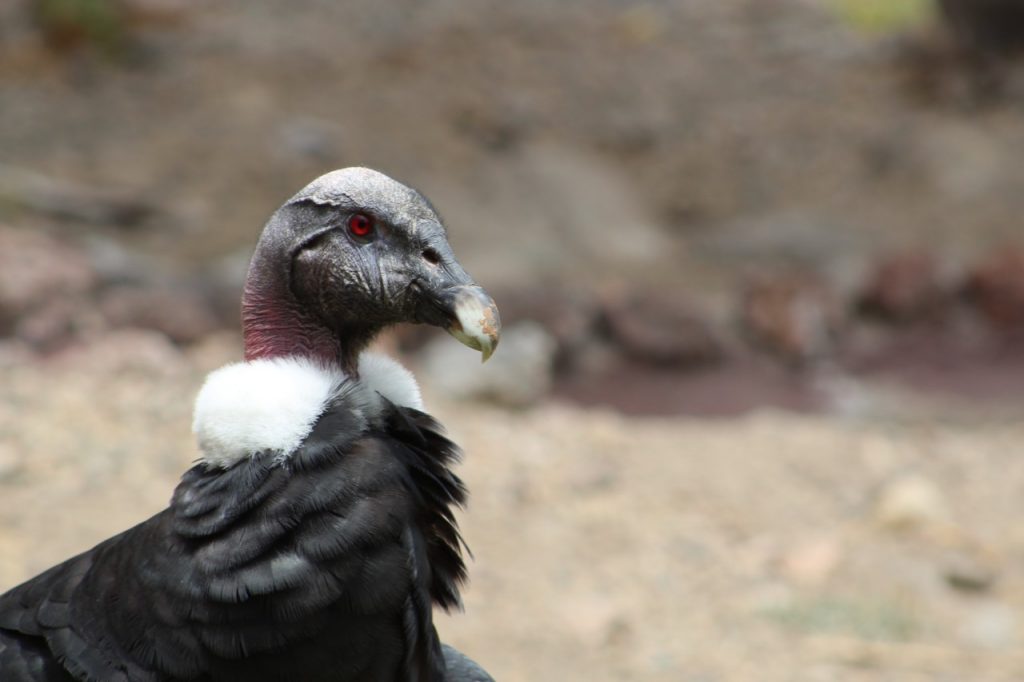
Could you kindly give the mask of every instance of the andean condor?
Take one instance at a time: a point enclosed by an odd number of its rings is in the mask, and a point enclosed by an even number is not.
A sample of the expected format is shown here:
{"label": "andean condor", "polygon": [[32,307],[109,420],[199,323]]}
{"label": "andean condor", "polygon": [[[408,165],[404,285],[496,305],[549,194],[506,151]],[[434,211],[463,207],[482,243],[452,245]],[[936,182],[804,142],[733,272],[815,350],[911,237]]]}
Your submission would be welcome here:
{"label": "andean condor", "polygon": [[193,422],[202,458],[181,479],[166,510],[0,596],[0,679],[4,682],[213,682],[484,681],[492,679],[470,659],[440,642],[432,621],[432,606],[454,607],[466,573],[453,508],[465,501],[466,489],[450,468],[459,451],[423,409],[417,384],[408,372],[392,360],[363,352],[379,330],[401,321],[441,326],[488,358],[497,343],[500,325],[495,304],[456,262],[438,214],[421,194],[373,170],[349,167],[317,178],[281,207],[266,224],[251,263],[242,299],[245,361],[212,372],[198,395]]}

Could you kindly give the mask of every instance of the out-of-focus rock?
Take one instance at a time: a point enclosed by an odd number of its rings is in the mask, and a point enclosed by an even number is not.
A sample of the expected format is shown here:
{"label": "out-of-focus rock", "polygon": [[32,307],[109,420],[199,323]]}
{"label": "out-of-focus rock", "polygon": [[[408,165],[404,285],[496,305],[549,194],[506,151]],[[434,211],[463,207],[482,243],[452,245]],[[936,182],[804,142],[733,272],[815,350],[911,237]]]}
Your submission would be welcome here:
{"label": "out-of-focus rock", "polygon": [[782,573],[793,582],[804,585],[813,586],[821,585],[834,571],[842,559],[842,545],[836,537],[823,537],[801,543],[787,550],[781,557],[780,566]]}
{"label": "out-of-focus rock", "polygon": [[679,297],[677,292],[632,291],[610,293],[604,297],[601,314],[604,330],[625,355],[635,360],[654,365],[675,367],[705,365],[719,360],[725,355],[723,344],[709,321],[691,304]]}
{"label": "out-of-focus rock", "polygon": [[484,399],[512,407],[527,407],[542,398],[551,388],[553,362],[556,350],[556,341],[538,323],[521,322],[503,329],[500,346],[491,359],[482,366],[473,361],[475,353],[446,338],[439,338],[427,345],[421,353],[420,375],[425,385],[453,397],[461,399]]}
{"label": "out-of-focus rock", "polygon": [[1016,331],[1024,328],[1024,248],[1012,247],[999,250],[980,262],[969,272],[965,286],[965,292],[968,298],[983,316],[994,326],[1003,331]]}
{"label": "out-of-focus rock", "polygon": [[46,301],[56,298],[81,296],[90,291],[96,284],[96,276],[87,257],[81,252],[43,232],[0,228],[0,335],[10,329],[20,316]]}
{"label": "out-of-focus rock", "polygon": [[98,305],[111,326],[150,329],[160,332],[176,343],[186,344],[195,342],[219,328],[218,320],[207,301],[197,292],[185,288],[157,287],[150,288],[119,286],[103,291]]}
{"label": "out-of-focus rock", "polygon": [[938,265],[931,253],[918,251],[894,255],[881,261],[870,276],[856,303],[862,312],[890,321],[904,323],[938,318],[942,314],[944,306],[949,303],[949,294],[941,278]]}
{"label": "out-of-focus rock", "polygon": [[990,602],[980,606],[971,613],[960,629],[960,637],[966,643],[988,649],[1001,649],[1014,644],[1018,627],[1018,617],[1014,610],[1008,605],[996,602]]}
{"label": "out-of-focus rock", "polygon": [[907,474],[889,482],[880,490],[875,507],[875,518],[878,524],[887,529],[900,531],[918,529],[943,523],[950,517],[946,498],[940,489],[931,479],[919,474]]}
{"label": "out-of-focus rock", "polygon": [[957,551],[944,558],[942,566],[942,573],[947,583],[955,589],[965,592],[984,592],[990,590],[997,579],[998,575],[997,567],[991,557],[983,556],[977,553],[969,553],[962,551]]}
{"label": "out-of-focus rock", "polygon": [[791,361],[807,361],[829,354],[842,322],[841,307],[832,291],[822,279],[806,272],[791,272],[760,276],[750,281],[745,290],[741,314],[742,324],[757,344]]}

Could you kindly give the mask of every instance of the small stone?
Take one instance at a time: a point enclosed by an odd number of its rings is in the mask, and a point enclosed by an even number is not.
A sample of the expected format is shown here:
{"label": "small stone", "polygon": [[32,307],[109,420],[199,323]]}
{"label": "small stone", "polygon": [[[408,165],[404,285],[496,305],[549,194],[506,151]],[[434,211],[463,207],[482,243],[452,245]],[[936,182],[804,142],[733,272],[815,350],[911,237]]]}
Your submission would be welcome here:
{"label": "small stone", "polygon": [[966,592],[984,592],[989,590],[996,581],[998,574],[993,562],[975,554],[970,554],[963,552],[957,552],[946,558],[942,571],[946,582],[955,589]]}
{"label": "small stone", "polygon": [[1012,247],[999,250],[975,266],[969,273],[965,287],[965,292],[968,298],[983,316],[996,328],[1003,331],[1016,331],[1024,328],[1024,248]]}
{"label": "small stone", "polygon": [[884,528],[895,530],[911,530],[941,523],[948,519],[948,508],[944,495],[934,482],[920,474],[907,474],[887,483],[879,494],[875,510],[876,521]]}
{"label": "small stone", "polygon": [[822,584],[834,571],[842,559],[842,547],[837,538],[825,537],[808,541],[789,549],[783,556],[781,560],[781,569],[784,575],[794,582],[804,585],[813,586]]}
{"label": "small stone", "polygon": [[792,361],[801,362],[822,357],[830,353],[842,321],[840,307],[833,293],[822,279],[808,272],[790,272],[763,276],[747,283],[742,310],[742,324],[755,341],[768,350]]}
{"label": "small stone", "polygon": [[1017,616],[1014,609],[1004,604],[992,602],[980,606],[969,616],[960,629],[960,636],[966,643],[988,649],[1004,649],[1012,645],[1017,638]]}
{"label": "small stone", "polygon": [[881,261],[869,279],[858,300],[858,307],[864,312],[893,322],[907,322],[936,318],[942,313],[944,305],[949,302],[949,297],[941,280],[938,264],[930,253],[918,251],[894,255]]}

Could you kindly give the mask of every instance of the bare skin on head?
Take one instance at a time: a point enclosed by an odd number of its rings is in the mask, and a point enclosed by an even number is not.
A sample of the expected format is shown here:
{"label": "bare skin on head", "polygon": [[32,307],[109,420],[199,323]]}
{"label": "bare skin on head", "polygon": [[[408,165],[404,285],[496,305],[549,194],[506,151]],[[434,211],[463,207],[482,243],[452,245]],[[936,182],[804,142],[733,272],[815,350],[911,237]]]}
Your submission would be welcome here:
{"label": "bare skin on head", "polygon": [[494,301],[475,283],[454,257],[443,225],[432,205],[418,192],[378,172],[363,168],[349,168],[328,173],[309,184],[273,215],[265,227],[250,266],[243,295],[242,316],[246,360],[298,355],[337,365],[349,375],[357,375],[358,356],[383,328],[399,322],[427,323],[444,328],[463,343],[482,352],[485,361],[493,351],[500,335],[500,321]]}

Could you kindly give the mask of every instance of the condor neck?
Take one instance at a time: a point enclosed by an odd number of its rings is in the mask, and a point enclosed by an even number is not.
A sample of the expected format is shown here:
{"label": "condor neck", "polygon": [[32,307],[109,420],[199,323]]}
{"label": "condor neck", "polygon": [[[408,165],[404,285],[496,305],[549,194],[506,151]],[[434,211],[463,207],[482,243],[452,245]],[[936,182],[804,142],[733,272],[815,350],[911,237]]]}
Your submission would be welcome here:
{"label": "condor neck", "polygon": [[242,301],[242,322],[245,357],[247,361],[270,358],[299,356],[315,360],[329,366],[337,366],[351,376],[358,376],[358,358],[374,335],[372,331],[355,327],[331,329],[302,308],[294,298],[272,286],[262,285],[251,280],[246,283]]}

